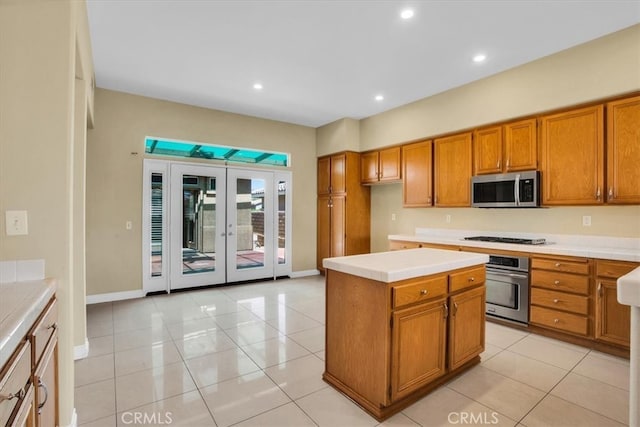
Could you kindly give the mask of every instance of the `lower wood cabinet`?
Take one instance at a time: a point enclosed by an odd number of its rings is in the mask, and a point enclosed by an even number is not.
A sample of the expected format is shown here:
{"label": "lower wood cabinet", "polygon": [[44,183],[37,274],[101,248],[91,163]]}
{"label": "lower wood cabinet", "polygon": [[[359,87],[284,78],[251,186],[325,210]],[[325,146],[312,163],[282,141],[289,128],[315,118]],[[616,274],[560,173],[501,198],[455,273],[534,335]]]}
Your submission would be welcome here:
{"label": "lower wood cabinet", "polygon": [[622,346],[628,348],[630,345],[630,307],[617,302],[617,285],[616,280],[639,266],[638,263],[601,260],[596,260],[596,269],[595,316],[595,339],[603,342]]}
{"label": "lower wood cabinet", "polygon": [[484,351],[485,337],[485,288],[482,286],[450,297],[449,335],[449,354],[448,365],[450,370],[454,370],[468,362]]}
{"label": "lower wood cabinet", "polygon": [[391,379],[391,400],[395,401],[410,394],[421,387],[446,373],[446,346],[447,338],[446,331],[447,307],[446,298],[408,309],[397,311],[393,314],[392,336]]}

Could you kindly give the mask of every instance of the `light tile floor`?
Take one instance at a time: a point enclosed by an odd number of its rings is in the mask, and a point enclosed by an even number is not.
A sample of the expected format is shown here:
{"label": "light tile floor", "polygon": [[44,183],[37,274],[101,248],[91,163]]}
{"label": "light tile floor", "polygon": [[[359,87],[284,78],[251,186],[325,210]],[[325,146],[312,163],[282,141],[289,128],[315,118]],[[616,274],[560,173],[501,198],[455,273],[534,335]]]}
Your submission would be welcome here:
{"label": "light tile floor", "polygon": [[629,364],[627,360],[491,323],[486,327],[486,348],[480,364],[381,424],[321,380],[324,367],[324,279],[318,276],[191,291],[88,306],[89,357],[75,363],[75,404],[80,424],[88,426],[164,425],[205,426],[432,426],[458,425],[551,426],[618,426],[628,424]]}

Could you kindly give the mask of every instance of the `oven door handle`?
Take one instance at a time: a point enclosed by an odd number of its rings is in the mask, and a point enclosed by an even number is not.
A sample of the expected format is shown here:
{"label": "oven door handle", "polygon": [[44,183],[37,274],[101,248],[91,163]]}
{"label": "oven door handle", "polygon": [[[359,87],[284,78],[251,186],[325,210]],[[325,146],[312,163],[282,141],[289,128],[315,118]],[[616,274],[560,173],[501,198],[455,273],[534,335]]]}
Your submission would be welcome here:
{"label": "oven door handle", "polygon": [[512,273],[507,273],[502,271],[498,271],[487,269],[486,273],[488,274],[486,275],[492,275],[508,277],[517,278],[527,279],[528,275],[524,274]]}

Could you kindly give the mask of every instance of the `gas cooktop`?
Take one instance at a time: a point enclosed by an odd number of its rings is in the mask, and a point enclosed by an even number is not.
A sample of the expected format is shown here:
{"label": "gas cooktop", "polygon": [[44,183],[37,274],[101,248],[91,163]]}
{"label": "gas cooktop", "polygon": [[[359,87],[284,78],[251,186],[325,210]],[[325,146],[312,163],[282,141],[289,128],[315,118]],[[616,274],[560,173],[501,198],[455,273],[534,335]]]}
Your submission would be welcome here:
{"label": "gas cooktop", "polygon": [[474,236],[470,237],[465,237],[464,240],[478,241],[489,242],[508,243],[515,244],[538,245],[542,245],[546,243],[546,240],[543,238],[527,239],[523,238],[499,237],[487,236]]}

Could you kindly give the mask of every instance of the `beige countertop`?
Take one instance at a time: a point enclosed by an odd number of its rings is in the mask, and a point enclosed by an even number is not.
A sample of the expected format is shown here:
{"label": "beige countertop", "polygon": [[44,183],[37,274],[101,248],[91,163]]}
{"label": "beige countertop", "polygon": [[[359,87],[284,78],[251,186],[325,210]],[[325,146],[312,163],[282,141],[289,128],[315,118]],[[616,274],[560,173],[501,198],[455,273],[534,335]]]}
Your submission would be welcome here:
{"label": "beige countertop", "polygon": [[[422,229],[418,228],[415,235],[389,235],[387,239],[427,243],[462,246],[478,248],[495,249],[554,255],[560,255],[624,261],[640,262],[640,239],[632,238],[621,238],[601,236],[553,235],[522,233],[512,233],[470,230]],[[548,243],[541,245],[506,244],[504,243],[469,241],[463,239],[467,236],[477,236],[480,235],[506,237],[545,238]]]}
{"label": "beige countertop", "polygon": [[54,279],[44,279],[44,280],[4,283],[0,284],[0,368],[5,364],[29,330],[56,291],[57,283]]}
{"label": "beige countertop", "polygon": [[423,276],[440,273],[448,271],[488,263],[489,255],[466,252],[460,252],[436,249],[425,249],[416,249],[347,256],[343,257],[327,258],[323,260],[323,266],[328,269],[387,283]]}

